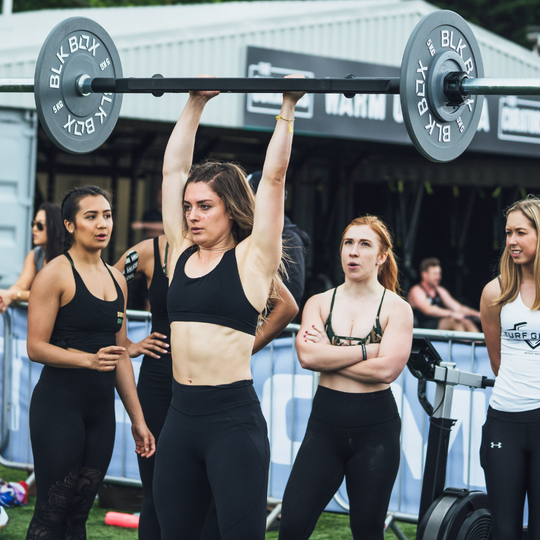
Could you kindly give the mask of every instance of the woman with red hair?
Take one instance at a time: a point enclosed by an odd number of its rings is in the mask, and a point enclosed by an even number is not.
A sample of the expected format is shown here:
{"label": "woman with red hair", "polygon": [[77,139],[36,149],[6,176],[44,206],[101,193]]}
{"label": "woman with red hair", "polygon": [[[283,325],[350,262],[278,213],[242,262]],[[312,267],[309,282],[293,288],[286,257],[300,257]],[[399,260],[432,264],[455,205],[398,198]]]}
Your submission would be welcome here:
{"label": "woman with red hair", "polygon": [[332,498],[345,478],[350,505],[350,524],[354,539],[383,540],[385,519],[393,485],[399,468],[401,422],[390,385],[401,373],[409,357],[412,343],[413,317],[411,308],[398,294],[398,272],[389,231],[379,218],[367,215],[352,221],[344,231],[340,247],[341,259],[345,280],[340,286],[310,298],[306,304],[296,342],[299,360],[303,367],[320,373],[320,379],[306,433],[292,470],[284,495],[279,540],[308,540],[320,515]]}

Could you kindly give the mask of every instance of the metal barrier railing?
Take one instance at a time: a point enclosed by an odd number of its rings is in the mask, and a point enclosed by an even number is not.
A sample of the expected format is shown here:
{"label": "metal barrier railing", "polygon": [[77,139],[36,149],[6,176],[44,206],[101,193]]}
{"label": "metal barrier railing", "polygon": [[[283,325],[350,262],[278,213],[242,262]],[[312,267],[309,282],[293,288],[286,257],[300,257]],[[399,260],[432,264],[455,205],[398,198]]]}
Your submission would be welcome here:
{"label": "metal barrier railing", "polygon": [[0,456],[4,453],[7,446],[9,435],[9,423],[8,416],[11,403],[11,392],[9,386],[11,379],[12,353],[12,342],[13,324],[11,315],[7,310],[3,316],[4,328],[4,358],[2,374],[3,378],[2,403],[2,424],[0,444]]}
{"label": "metal barrier railing", "polygon": [[[3,351],[2,382],[2,409],[1,416],[2,426],[0,432],[0,464],[7,467],[28,470],[33,470],[33,464],[29,462],[25,463],[13,461],[5,458],[4,455],[9,447],[10,439],[10,426],[13,407],[13,390],[12,386],[13,368],[14,321],[11,310],[9,308],[3,315],[4,328]],[[128,329],[129,332],[129,323],[133,321],[141,321],[146,323],[145,329],[148,335],[150,333],[151,319],[151,314],[145,311],[127,310],[126,313]],[[17,307],[27,309],[27,303],[20,303]],[[32,362],[29,366],[30,373],[28,377],[31,381]],[[30,456],[30,449],[28,448],[27,455]],[[30,444],[29,435],[28,437],[28,445]],[[29,388],[29,396],[31,393],[31,388]]]}
{"label": "metal barrier railing", "polygon": [[[29,458],[26,463],[5,458],[10,445],[10,425],[13,403],[12,379],[13,375],[13,347],[14,335],[14,319],[9,309],[4,315],[4,331],[2,381],[0,388],[2,392],[2,403],[0,441],[0,464],[10,467],[23,469],[31,471],[34,467],[30,461],[30,449],[27,453]],[[296,383],[301,382],[304,388],[303,399],[313,398],[318,385],[319,375],[312,372],[311,396],[306,395],[306,373],[302,373],[303,380],[297,381],[297,359],[295,345],[295,338],[300,326],[292,324],[285,330],[291,335],[290,364],[291,397],[290,402],[290,421],[287,427],[287,434],[290,444],[290,470],[295,457],[295,436],[299,430],[296,424],[295,404],[296,390],[302,386]],[[418,329],[414,329],[414,336],[425,336],[434,341],[442,341],[448,344],[448,359],[452,358],[454,344],[470,344],[470,370],[474,371],[476,350],[478,346],[483,346],[485,342],[483,334]],[[269,366],[270,373],[269,388],[269,403],[267,420],[271,449],[275,435],[274,429],[274,395],[275,391],[274,380],[281,372],[276,374],[276,367],[274,355],[276,349],[273,341],[268,347],[270,355]],[[393,531],[392,520],[416,522],[417,516],[411,513],[401,512],[404,477],[404,467],[400,466],[396,482],[398,495],[397,512],[393,512],[389,523]],[[127,315],[128,332],[130,323],[134,321],[144,322],[146,335],[150,334],[151,314],[147,312],[128,310]],[[280,499],[270,496],[273,492],[273,460],[270,465],[268,493],[270,505],[275,507],[269,518],[270,522],[280,512]],[[134,486],[140,486],[140,480],[128,477],[124,465],[121,475],[109,475],[104,479],[108,482]],[[127,449],[126,442],[129,438],[129,423],[125,421],[122,428],[126,435],[122,441],[122,463],[126,463]],[[401,385],[401,396],[397,396],[401,411],[404,411],[405,398],[404,377],[395,383]],[[343,510],[348,511],[350,506],[338,492],[333,499]],[[472,438],[472,405],[470,410],[468,443],[470,456]],[[421,431],[424,443],[426,431],[425,427],[426,415],[424,414]],[[468,488],[470,484],[470,459],[467,468]],[[422,445],[422,464],[425,459],[425,444]],[[31,383],[29,382],[28,395],[31,395]],[[469,401],[472,404],[472,390]],[[30,443],[28,435],[28,447]]]}

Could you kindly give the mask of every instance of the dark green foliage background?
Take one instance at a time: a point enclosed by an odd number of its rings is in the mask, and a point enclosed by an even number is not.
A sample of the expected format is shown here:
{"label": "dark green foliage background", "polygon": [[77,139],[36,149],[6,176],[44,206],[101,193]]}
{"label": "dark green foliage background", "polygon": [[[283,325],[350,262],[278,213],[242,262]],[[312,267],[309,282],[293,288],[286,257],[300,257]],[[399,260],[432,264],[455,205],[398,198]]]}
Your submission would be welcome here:
{"label": "dark green foliage background", "polygon": [[[540,2],[536,0],[432,0],[433,4],[443,9],[449,9],[458,13],[467,20],[528,48],[532,47],[526,38],[527,27],[531,25],[540,25]],[[232,0],[185,0],[181,2],[177,0],[13,0],[13,12],[45,9],[85,7],[83,8],[106,7],[122,7],[148,5],[168,5],[184,3],[223,2]]]}
{"label": "dark green foliage background", "polygon": [[534,0],[432,0],[433,4],[443,9],[448,9],[456,12],[468,21],[484,28],[521,45],[527,48],[531,48],[531,43],[526,40],[527,26],[540,25],[540,2]]}

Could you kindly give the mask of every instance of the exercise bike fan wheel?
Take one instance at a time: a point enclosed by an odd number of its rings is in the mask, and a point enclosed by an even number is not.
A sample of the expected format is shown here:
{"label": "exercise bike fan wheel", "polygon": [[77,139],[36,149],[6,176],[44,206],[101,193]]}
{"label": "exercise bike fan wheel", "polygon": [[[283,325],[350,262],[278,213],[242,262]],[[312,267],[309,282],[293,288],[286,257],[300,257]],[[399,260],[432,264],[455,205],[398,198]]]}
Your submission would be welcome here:
{"label": "exercise bike fan wheel", "polygon": [[492,540],[491,525],[491,516],[488,507],[487,495],[480,491],[471,491],[464,489],[447,488],[431,505],[419,525],[416,540]]}

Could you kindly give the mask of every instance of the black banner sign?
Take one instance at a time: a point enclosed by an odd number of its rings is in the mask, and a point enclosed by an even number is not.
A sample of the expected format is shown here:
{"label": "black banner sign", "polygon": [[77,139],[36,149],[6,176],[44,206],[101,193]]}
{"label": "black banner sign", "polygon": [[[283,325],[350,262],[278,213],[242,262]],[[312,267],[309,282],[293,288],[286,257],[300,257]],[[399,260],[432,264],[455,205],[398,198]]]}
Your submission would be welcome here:
{"label": "black banner sign", "polygon": [[[365,94],[349,99],[339,94],[307,94],[297,105],[295,115],[295,129],[298,133],[398,144],[412,144],[404,126],[399,96],[386,94],[369,95]],[[540,97],[477,96],[484,101],[483,110],[477,132],[469,148],[473,151],[531,157],[540,157]],[[400,77],[399,68],[375,64],[322,57],[254,47],[247,47],[247,77],[283,77],[288,74],[300,73],[308,77],[320,78],[329,77],[343,78],[350,73],[358,77]],[[250,128],[263,128],[274,129],[275,117],[279,112],[282,98],[280,94],[246,94],[244,126]]]}

